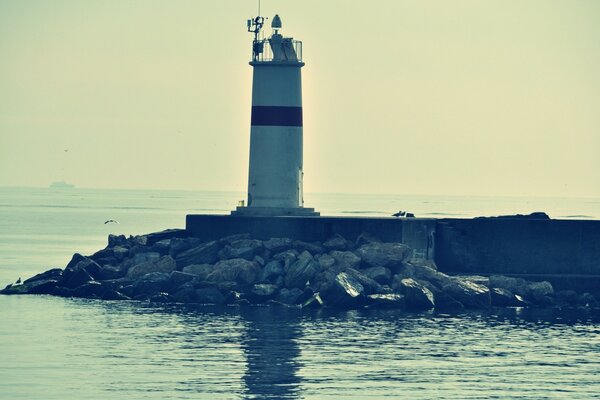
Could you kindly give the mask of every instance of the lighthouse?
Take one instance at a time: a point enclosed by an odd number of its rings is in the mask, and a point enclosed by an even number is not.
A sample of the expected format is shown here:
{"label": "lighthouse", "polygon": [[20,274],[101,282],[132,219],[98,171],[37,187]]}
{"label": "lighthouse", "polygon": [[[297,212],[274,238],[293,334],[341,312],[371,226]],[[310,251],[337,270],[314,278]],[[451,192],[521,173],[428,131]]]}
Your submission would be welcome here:
{"label": "lighthouse", "polygon": [[241,216],[318,216],[314,209],[304,207],[303,190],[303,122],[301,68],[305,65],[302,59],[302,42],[281,34],[282,24],[280,17],[276,14],[271,23],[272,33],[268,38],[262,38],[263,16],[248,20],[248,31],[254,34],[252,46],[252,58],[250,62],[253,72],[248,191],[246,204],[238,207],[231,214]]}

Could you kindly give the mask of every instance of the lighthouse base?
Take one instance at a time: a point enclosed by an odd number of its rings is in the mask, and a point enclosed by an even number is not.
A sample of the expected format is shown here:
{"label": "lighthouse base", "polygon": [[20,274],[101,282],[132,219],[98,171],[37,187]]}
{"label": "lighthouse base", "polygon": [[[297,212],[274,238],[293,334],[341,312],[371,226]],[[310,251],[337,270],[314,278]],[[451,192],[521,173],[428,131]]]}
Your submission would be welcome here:
{"label": "lighthouse base", "polygon": [[308,217],[313,216],[318,216],[321,214],[313,209],[315,208],[295,207],[286,208],[288,207],[238,207],[230,214],[233,216],[304,216]]}

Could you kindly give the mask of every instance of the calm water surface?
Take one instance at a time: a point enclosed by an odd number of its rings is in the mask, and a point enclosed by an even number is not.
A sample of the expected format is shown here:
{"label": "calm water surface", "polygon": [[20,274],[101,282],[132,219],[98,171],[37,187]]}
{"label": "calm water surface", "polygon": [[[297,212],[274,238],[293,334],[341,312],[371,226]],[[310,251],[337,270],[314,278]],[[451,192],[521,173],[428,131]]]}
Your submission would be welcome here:
{"label": "calm water surface", "polygon": [[[496,310],[490,313],[436,314],[408,314],[390,311],[356,311],[342,312],[268,308],[156,306],[135,302],[114,302],[32,296],[0,296],[0,399],[283,399],[392,398],[425,399],[548,398],[585,399],[600,398],[600,316],[598,311],[572,310]],[[234,208],[241,193],[222,193],[88,190],[10,189],[0,188],[0,286],[55,266],[64,266],[73,252],[90,253],[105,246],[107,233],[139,234],[183,225],[186,213],[224,213]],[[600,200],[596,199],[459,198],[453,197],[314,195],[306,201],[327,215],[387,215],[402,208],[423,216],[460,216],[495,215],[543,210],[558,218],[600,218]],[[120,225],[103,225],[108,218],[118,219]]]}

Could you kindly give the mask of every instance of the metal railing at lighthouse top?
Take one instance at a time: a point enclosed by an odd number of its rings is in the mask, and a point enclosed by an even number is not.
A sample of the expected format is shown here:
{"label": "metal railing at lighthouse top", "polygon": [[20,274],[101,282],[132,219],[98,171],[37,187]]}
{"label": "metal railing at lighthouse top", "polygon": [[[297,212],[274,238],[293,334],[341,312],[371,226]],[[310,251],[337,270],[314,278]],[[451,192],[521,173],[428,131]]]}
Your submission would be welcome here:
{"label": "metal railing at lighthouse top", "polygon": [[252,46],[252,62],[264,62],[287,63],[302,63],[302,42],[288,38],[283,38],[280,40],[266,39],[254,40]]}

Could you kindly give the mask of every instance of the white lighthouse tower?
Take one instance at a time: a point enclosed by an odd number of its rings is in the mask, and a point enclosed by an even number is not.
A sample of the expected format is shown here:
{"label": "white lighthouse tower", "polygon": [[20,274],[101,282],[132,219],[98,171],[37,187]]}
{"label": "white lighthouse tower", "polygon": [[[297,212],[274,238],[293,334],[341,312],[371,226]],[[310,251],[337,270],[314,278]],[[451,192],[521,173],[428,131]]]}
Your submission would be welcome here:
{"label": "white lighthouse tower", "polygon": [[253,69],[252,103],[248,192],[247,203],[233,211],[231,215],[256,216],[315,216],[320,215],[311,208],[305,208],[303,197],[303,126],[301,68],[305,65],[302,61],[302,42],[280,35],[282,24],[279,16],[275,15],[271,25],[273,32],[269,38],[261,38],[261,30],[265,19],[260,16],[248,21],[248,31],[254,33],[251,65]]}

